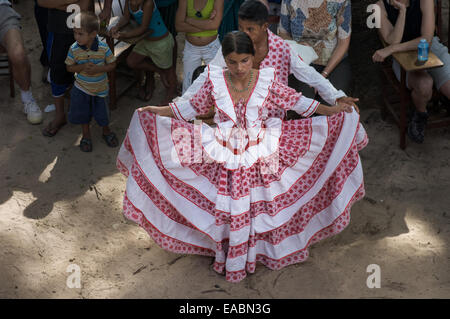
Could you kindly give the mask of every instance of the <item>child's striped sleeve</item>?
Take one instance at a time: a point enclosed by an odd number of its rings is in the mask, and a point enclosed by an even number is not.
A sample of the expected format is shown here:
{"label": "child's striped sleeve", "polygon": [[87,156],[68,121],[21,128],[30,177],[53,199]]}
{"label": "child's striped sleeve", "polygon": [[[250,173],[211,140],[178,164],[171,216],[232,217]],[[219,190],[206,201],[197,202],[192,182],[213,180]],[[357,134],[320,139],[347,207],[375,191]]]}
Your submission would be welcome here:
{"label": "child's striped sleeve", "polygon": [[66,65],[72,65],[76,64],[75,58],[73,52],[72,47],[71,47],[68,52],[65,62]]}
{"label": "child's striped sleeve", "polygon": [[114,55],[108,46],[105,54],[105,59],[107,64],[108,64],[112,63],[116,61],[116,59]]}

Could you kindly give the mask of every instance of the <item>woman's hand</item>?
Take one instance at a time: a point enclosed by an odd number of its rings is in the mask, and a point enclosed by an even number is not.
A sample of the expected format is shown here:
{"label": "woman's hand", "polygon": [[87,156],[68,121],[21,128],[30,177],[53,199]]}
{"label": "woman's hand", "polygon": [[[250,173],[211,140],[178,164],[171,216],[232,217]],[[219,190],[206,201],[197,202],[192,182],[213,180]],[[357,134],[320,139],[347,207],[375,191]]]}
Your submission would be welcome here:
{"label": "woman's hand", "polygon": [[138,109],[139,112],[143,112],[148,111],[153,113],[157,113],[157,107],[153,106],[143,106],[145,107],[138,108]]}
{"label": "woman's hand", "polygon": [[375,62],[383,62],[386,58],[392,54],[392,50],[391,46],[389,46],[382,49],[377,50],[372,57],[372,60]]}

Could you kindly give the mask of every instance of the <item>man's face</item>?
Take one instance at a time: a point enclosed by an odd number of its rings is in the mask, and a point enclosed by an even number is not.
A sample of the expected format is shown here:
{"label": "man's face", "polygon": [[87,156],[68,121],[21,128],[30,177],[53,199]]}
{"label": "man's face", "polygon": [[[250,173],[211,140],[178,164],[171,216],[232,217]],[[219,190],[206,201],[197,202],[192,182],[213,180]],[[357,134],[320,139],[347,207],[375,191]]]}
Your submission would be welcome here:
{"label": "man's face", "polygon": [[92,42],[97,34],[95,31],[90,33],[80,28],[74,28],[74,37],[78,44],[78,45],[82,45],[85,46],[91,43],[93,43]]}
{"label": "man's face", "polygon": [[265,23],[261,25],[255,22],[241,19],[238,19],[239,31],[245,32],[251,39],[254,44],[260,43],[264,38],[267,34],[268,23]]}

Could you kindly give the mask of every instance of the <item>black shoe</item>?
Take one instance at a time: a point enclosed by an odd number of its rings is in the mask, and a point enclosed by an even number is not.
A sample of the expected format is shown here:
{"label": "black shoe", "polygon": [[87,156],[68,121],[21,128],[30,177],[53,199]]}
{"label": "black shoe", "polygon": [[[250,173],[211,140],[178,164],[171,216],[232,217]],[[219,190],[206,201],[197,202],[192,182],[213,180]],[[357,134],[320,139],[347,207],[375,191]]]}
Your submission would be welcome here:
{"label": "black shoe", "polygon": [[423,143],[424,139],[424,134],[426,123],[427,125],[428,113],[426,112],[419,112],[415,111],[410,122],[408,126],[408,136],[415,142],[420,144]]}

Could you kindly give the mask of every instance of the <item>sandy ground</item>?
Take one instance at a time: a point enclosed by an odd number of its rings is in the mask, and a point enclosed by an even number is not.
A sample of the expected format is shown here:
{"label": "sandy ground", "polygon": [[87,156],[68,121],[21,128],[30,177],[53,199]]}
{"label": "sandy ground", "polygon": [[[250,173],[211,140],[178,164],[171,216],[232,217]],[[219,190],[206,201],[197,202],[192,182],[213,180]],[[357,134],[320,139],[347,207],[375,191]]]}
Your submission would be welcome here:
{"label": "sandy ground", "polygon": [[[305,262],[275,272],[258,265],[256,272],[238,284],[232,284],[208,268],[211,258],[171,254],[159,248],[142,229],[122,217],[121,204],[126,180],[115,168],[116,149],[108,148],[100,137],[100,129],[93,124],[94,153],[86,154],[79,151],[80,128],[69,124],[54,138],[43,137],[40,132],[44,125],[33,126],[28,124],[22,112],[20,97],[9,99],[7,78],[0,78],[0,246],[0,297],[7,298],[431,298],[450,298],[450,257],[448,246],[450,235],[450,128],[428,131],[424,145],[409,144],[405,152],[398,148],[398,131],[391,119],[383,122],[380,117],[381,95],[378,67],[372,64],[370,57],[378,44],[375,33],[363,25],[367,0],[353,6],[354,30],[351,54],[355,79],[354,95],[360,97],[361,116],[370,138],[370,144],[361,152],[367,194],[365,199],[353,205],[351,224],[339,235],[315,245],[310,249],[310,258]],[[17,9],[23,16],[25,44],[33,67],[33,92],[42,108],[52,103],[49,86],[40,82],[39,57],[41,46],[32,11],[32,1],[20,1]],[[133,89],[119,101],[119,108],[112,112],[112,127],[122,140],[134,109],[143,104],[135,98],[137,90]],[[369,289],[366,284],[369,264],[378,264],[381,270],[381,288]],[[66,282],[69,275],[67,269],[73,263],[81,268],[81,288],[68,288]],[[153,102],[157,103],[162,90],[159,84]],[[45,115],[45,124],[53,117],[51,113]]]}

